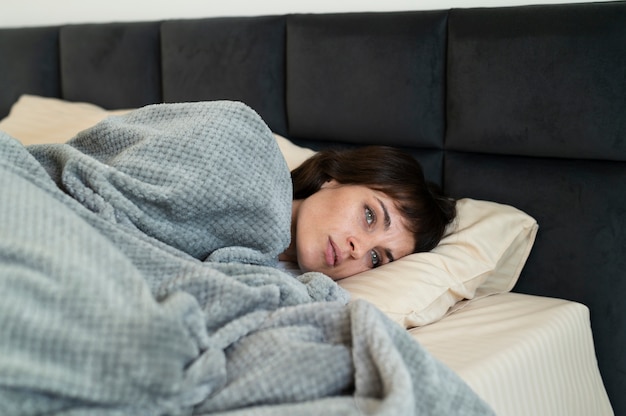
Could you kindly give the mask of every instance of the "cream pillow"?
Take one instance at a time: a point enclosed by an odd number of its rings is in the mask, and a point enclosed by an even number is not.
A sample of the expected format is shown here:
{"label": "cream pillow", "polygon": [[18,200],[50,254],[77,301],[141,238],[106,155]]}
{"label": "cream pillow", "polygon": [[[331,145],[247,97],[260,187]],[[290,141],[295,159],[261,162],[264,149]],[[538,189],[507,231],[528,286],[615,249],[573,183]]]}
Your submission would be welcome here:
{"label": "cream pillow", "polygon": [[298,146],[293,143],[287,139],[277,134],[274,135],[277,141],[279,147],[285,159],[290,170],[292,170],[298,166],[303,162],[310,157],[316,153],[310,149]]}
{"label": "cream pillow", "polygon": [[[538,227],[536,221],[532,217],[513,207],[492,202],[462,199],[457,202],[457,218],[437,247],[432,252],[412,254],[386,265],[339,281],[339,285],[350,292],[354,299],[364,299],[374,304],[392,319],[407,328],[429,324],[460,308],[471,300],[494,294],[510,291],[516,283],[533,245]],[[93,104],[69,102],[58,99],[24,95],[13,106],[9,115],[0,122],[0,128],[25,144],[64,142],[80,131],[90,127],[110,115],[123,113],[130,110],[107,111]],[[284,137],[274,135],[290,169],[296,167],[315,152],[292,143]]]}
{"label": "cream pillow", "polygon": [[62,143],[73,137],[79,132],[92,126],[110,115],[122,114],[131,110],[123,110],[107,111],[95,105],[87,103],[65,101],[60,99],[30,95],[22,95],[13,105],[8,116],[0,121],[0,129],[17,139],[25,145],[55,143]]}

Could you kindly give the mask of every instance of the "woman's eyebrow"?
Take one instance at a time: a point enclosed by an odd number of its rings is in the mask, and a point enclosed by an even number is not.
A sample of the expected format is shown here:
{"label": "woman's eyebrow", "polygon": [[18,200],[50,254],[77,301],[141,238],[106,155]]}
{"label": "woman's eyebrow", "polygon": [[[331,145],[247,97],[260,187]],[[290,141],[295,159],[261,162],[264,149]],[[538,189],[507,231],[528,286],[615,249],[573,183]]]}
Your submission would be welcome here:
{"label": "woman's eyebrow", "polygon": [[[388,211],[383,201],[378,198],[376,198],[379,203],[381,208],[383,212],[384,220],[384,228],[386,232],[390,227],[391,225],[391,219]],[[385,254],[388,260],[388,262],[392,262],[394,261],[394,257],[390,249],[385,249]]]}
{"label": "woman's eyebrow", "polygon": [[380,205],[384,215],[384,226],[385,230],[388,230],[391,225],[391,221],[389,213],[383,201],[378,198],[376,198]]}

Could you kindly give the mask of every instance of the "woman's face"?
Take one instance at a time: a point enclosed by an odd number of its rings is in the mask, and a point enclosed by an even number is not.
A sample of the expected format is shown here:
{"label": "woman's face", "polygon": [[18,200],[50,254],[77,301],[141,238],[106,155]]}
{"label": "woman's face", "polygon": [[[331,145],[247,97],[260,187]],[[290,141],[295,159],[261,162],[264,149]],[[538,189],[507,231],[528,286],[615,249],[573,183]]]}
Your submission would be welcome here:
{"label": "woman's face", "polygon": [[411,253],[414,246],[414,236],[404,227],[403,219],[390,198],[385,194],[361,185],[343,185],[330,180],[317,192],[304,200],[294,201],[295,248],[298,263],[303,272],[314,271],[321,272],[336,280],[382,265]]}

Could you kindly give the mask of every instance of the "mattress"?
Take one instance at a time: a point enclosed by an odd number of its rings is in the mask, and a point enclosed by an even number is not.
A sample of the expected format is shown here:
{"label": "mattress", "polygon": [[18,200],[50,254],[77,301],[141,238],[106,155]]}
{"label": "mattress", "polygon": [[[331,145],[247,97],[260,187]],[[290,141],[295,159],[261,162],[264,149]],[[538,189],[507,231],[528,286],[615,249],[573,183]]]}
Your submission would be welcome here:
{"label": "mattress", "polygon": [[614,415],[598,369],[587,307],[581,304],[564,300],[513,293],[506,293],[477,300],[434,324],[409,330],[411,334],[435,356],[457,372],[500,416],[527,415],[585,415]]}

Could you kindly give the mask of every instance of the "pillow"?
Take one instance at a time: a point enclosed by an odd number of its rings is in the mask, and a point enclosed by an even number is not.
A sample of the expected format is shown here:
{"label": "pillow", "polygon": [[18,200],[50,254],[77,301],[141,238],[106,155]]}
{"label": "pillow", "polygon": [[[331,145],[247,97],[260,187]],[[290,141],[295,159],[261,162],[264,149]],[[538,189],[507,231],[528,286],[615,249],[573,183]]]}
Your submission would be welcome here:
{"label": "pillow", "polygon": [[274,133],[278,145],[286,161],[290,171],[294,169],[311,156],[316,152],[311,149],[306,148],[298,146],[293,143],[287,139],[279,135]]}
{"label": "pillow", "polygon": [[[485,201],[462,199],[457,201],[457,218],[449,227],[440,244],[430,252],[412,254],[388,264],[338,281],[339,285],[348,291],[354,299],[364,299],[375,305],[392,319],[407,328],[425,325],[434,322],[466,305],[469,301],[490,295],[510,291],[517,281],[534,243],[538,227],[537,222],[527,214],[511,206]],[[130,110],[107,111],[92,104],[69,102],[58,99],[24,95],[14,104],[9,115],[0,122],[0,128],[25,144],[63,142],[110,115],[123,113]],[[313,150],[297,146],[279,135],[274,135],[290,169],[297,167],[302,161],[314,154]]]}
{"label": "pillow", "polygon": [[25,145],[55,143],[62,143],[73,137],[79,132],[92,126],[110,115],[122,114],[131,110],[123,110],[107,111],[95,105],[87,103],[65,101],[60,99],[30,95],[22,95],[13,105],[8,116],[0,121],[0,129],[17,139]]}

